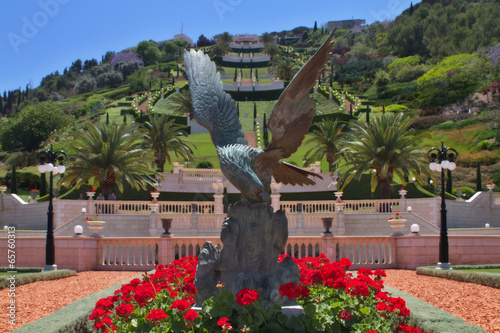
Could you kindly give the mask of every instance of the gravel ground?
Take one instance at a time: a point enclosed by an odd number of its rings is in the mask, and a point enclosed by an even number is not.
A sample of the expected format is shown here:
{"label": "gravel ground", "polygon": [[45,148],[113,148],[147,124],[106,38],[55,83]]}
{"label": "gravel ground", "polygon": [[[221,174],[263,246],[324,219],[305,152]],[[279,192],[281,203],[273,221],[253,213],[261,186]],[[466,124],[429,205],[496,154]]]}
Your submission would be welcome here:
{"label": "gravel ground", "polygon": [[439,308],[461,318],[466,322],[482,327],[486,331],[492,333],[500,333],[500,289],[493,288],[471,283],[461,282],[440,278],[421,275],[417,275],[415,271],[407,270],[386,270],[387,277],[383,279],[385,285],[398,289],[429,303],[435,307]]}
{"label": "gravel ground", "polygon": [[16,287],[15,293],[16,307],[16,323],[15,327],[8,323],[7,311],[7,307],[9,300],[8,289],[0,290],[0,333],[9,332],[18,328],[24,324],[35,321],[75,301],[91,294],[105,289],[113,285],[133,278],[141,274],[141,272],[130,272],[88,271],[79,273],[75,276],[49,281],[42,281]]}
{"label": "gravel ground", "polygon": [[[386,285],[404,291],[456,316],[463,318],[466,322],[480,326],[488,332],[500,332],[500,289],[428,276],[418,275],[414,271],[406,270],[386,270],[387,276],[384,280]],[[13,327],[7,321],[8,289],[0,290],[0,333],[8,332],[25,324],[39,319],[79,299],[118,283],[138,276],[141,272],[112,272],[91,271],[79,273],[75,276],[57,280],[38,282],[16,287],[16,302],[17,308],[16,319],[17,325]]]}

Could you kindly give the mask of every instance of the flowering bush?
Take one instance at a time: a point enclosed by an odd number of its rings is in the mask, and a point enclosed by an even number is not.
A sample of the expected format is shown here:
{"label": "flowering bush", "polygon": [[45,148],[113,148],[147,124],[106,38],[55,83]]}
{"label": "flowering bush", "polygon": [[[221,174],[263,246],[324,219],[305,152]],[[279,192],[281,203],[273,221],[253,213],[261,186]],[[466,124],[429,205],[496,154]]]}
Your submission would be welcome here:
{"label": "flowering bush", "polygon": [[398,212],[397,214],[396,212],[395,217],[390,217],[389,220],[395,220],[402,219],[402,218]]}
{"label": "flowering bush", "polygon": [[[133,279],[130,283],[122,285],[113,295],[99,300],[89,318],[94,321],[94,327],[104,332],[225,332],[233,331],[244,332],[257,332],[264,329],[268,332],[395,332],[422,333],[419,329],[406,325],[403,321],[410,314],[403,299],[391,297],[388,292],[384,292],[382,278],[386,276],[384,270],[359,269],[356,277],[347,272],[352,263],[346,258],[336,262],[330,262],[323,254],[315,258],[309,257],[295,260],[300,269],[300,285],[288,283],[279,287],[279,293],[291,300],[297,300],[304,309],[304,314],[289,318],[281,312],[281,305],[273,304],[266,307],[255,290],[243,288],[235,295],[224,289],[224,284],[218,282],[219,295],[206,300],[198,313],[191,308],[195,303],[194,295],[197,291],[193,283],[198,258],[192,256],[177,260],[166,266],[159,265],[153,274],[144,274],[142,279]],[[287,256],[281,255],[277,261],[281,261]]]}
{"label": "flowering bush", "polygon": [[30,194],[38,194],[40,191],[37,189],[32,189],[28,192],[30,192]]}
{"label": "flowering bush", "polygon": [[97,213],[96,216],[91,218],[87,217],[86,216],[86,221],[99,221],[99,216]]}

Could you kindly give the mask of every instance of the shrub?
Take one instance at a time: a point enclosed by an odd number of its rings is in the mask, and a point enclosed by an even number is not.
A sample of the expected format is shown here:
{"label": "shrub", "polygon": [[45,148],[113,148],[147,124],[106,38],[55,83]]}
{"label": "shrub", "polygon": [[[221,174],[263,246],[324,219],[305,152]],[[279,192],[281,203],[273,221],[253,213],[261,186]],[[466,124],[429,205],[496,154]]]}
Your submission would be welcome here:
{"label": "shrub", "polygon": [[456,162],[458,166],[467,167],[475,167],[479,162],[483,166],[487,166],[492,165],[496,163],[500,160],[500,157],[497,151],[483,150],[482,151],[469,153],[465,153],[460,156]]}
{"label": "shrub", "polygon": [[88,75],[83,75],[80,80],[76,83],[74,90],[75,94],[82,94],[92,92],[96,90],[97,88],[97,82],[92,76]]}
{"label": "shrub", "polygon": [[110,64],[104,64],[102,65],[97,67],[93,67],[91,70],[91,74],[93,77],[97,77],[102,74],[107,73],[112,71],[112,68]]}
{"label": "shrub", "polygon": [[[388,112],[395,112],[393,113],[405,112],[409,110],[405,105],[397,104],[391,104],[387,106],[385,106],[385,111]],[[376,112],[382,112],[383,108],[380,106],[378,107],[376,107],[371,111]]]}
{"label": "shrub", "polygon": [[484,141],[480,141],[477,145],[479,149],[483,150],[487,150],[489,145],[490,145],[490,142],[487,140],[482,140]]}
{"label": "shrub", "polygon": [[209,169],[213,169],[213,164],[209,161],[203,161],[199,162],[196,166],[196,168]]}
{"label": "shrub", "polygon": [[121,72],[115,71],[110,71],[112,72],[104,73],[102,74],[97,77],[97,83],[100,88],[108,87],[113,88],[118,87],[123,81],[123,76]]}
{"label": "shrub", "polygon": [[457,123],[453,122],[455,121],[448,120],[438,125],[435,125],[430,128],[430,130],[449,130],[457,128]]}

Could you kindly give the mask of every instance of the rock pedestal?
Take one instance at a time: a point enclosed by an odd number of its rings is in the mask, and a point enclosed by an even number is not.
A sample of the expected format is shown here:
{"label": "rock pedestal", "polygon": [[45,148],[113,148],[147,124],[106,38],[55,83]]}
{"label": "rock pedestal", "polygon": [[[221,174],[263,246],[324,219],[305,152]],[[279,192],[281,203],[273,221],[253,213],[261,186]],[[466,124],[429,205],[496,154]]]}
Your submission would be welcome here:
{"label": "rock pedestal", "polygon": [[243,288],[249,288],[255,290],[261,290],[260,295],[267,304],[274,303],[281,304],[284,300],[280,295],[278,290],[280,286],[289,282],[299,284],[300,280],[299,269],[291,257],[287,257],[280,264],[276,260],[283,251],[288,238],[288,230],[287,219],[284,212],[280,210],[274,213],[272,208],[265,203],[252,204],[241,201],[229,206],[228,215],[223,224],[221,234],[223,249],[221,250],[210,242],[205,243],[200,254],[194,283],[199,292],[195,295],[198,307],[202,302],[212,296],[216,296],[219,292],[216,286],[219,281],[225,285],[224,289],[236,294]]}

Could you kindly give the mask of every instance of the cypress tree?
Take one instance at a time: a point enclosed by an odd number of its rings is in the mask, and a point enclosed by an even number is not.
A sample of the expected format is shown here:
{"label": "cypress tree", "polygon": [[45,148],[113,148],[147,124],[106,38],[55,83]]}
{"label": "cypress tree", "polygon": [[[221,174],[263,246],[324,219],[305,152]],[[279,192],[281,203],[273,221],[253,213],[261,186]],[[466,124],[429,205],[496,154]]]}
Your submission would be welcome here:
{"label": "cypress tree", "polygon": [[413,3],[411,2],[409,10],[409,14],[411,17],[414,11]]}
{"label": "cypress tree", "polygon": [[237,104],[237,109],[238,119],[240,116],[240,112],[239,101]]}
{"label": "cypress tree", "polygon": [[383,114],[385,114],[385,107],[383,104],[382,109]]}
{"label": "cypress tree", "polygon": [[107,111],[106,116],[106,125],[109,125],[109,114]]}
{"label": "cypress tree", "polygon": [[451,194],[452,192],[453,185],[452,184],[452,174],[451,170],[447,169],[447,175],[446,192],[447,192]]}
{"label": "cypress tree", "polygon": [[476,187],[476,191],[482,191],[481,176],[481,170],[480,163],[477,163],[477,170]]}
{"label": "cypress tree", "polygon": [[258,70],[256,67],[255,72],[255,76],[257,82],[258,80]]}
{"label": "cypress tree", "polygon": [[41,173],[40,180],[40,197],[45,196],[47,193],[47,185],[45,173]]}
{"label": "cypress tree", "polygon": [[21,96],[22,98],[21,94],[22,96],[21,90],[21,86],[19,89],[18,98],[17,105],[19,106],[21,103]]}
{"label": "cypress tree", "polygon": [[175,80],[172,76],[172,84],[171,82],[173,88],[175,85]]}
{"label": "cypress tree", "polygon": [[4,114],[3,105],[3,100],[4,99],[0,98],[0,114]]}
{"label": "cypress tree", "polygon": [[255,101],[254,104],[254,121],[255,123],[255,119],[257,118],[257,109]]}
{"label": "cypress tree", "polygon": [[353,111],[352,104],[350,104],[350,108],[349,113],[352,118],[353,115]]}
{"label": "cypress tree", "polygon": [[370,121],[370,117],[369,119],[370,110],[369,106],[367,106],[366,113],[366,122],[369,123]]}
{"label": "cypress tree", "polygon": [[18,190],[17,183],[17,179],[16,166],[14,165],[12,165],[11,174],[11,190],[10,188],[11,194],[17,194]]}
{"label": "cypress tree", "polygon": [[316,32],[318,28],[317,27],[317,21],[315,21],[314,25],[313,32]]}
{"label": "cypress tree", "polygon": [[124,123],[127,123],[126,113],[124,113],[123,120]]}

